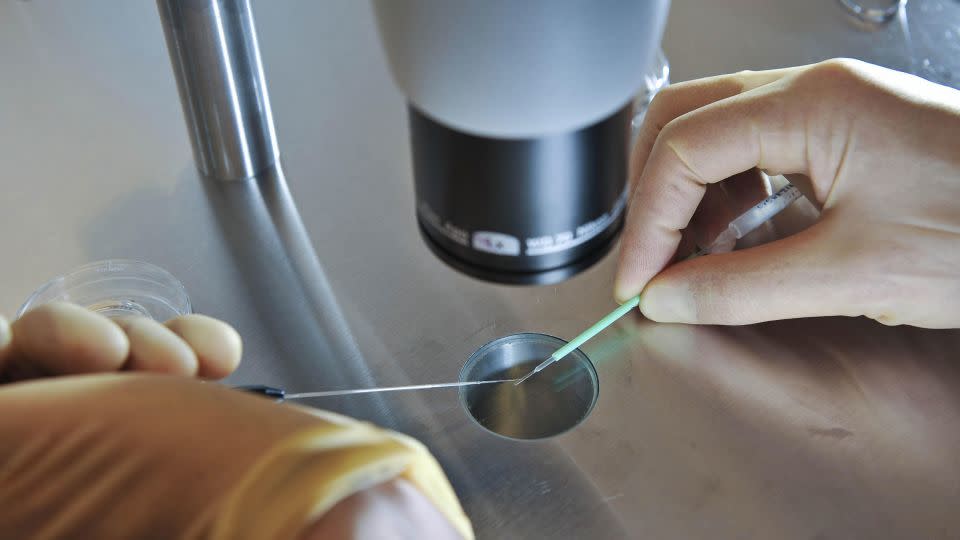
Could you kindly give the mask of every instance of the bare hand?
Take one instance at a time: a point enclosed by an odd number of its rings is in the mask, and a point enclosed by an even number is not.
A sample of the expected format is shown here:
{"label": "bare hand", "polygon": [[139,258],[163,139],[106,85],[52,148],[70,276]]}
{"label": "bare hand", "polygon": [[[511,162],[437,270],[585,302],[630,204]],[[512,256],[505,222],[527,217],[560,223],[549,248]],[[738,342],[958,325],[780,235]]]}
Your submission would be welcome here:
{"label": "bare hand", "polygon": [[[662,91],[651,105],[633,156],[632,168],[638,175],[625,228],[615,290],[620,301],[644,291],[640,307],[646,316],[657,321],[723,324],[747,324],[765,320],[828,315],[867,316],[887,324],[908,324],[933,328],[960,327],[960,92],[904,74],[852,60],[833,60],[810,66],[763,72],[746,72],[677,84]],[[823,209],[820,221],[807,230],[763,246],[686,261],[667,267],[708,186],[754,167],[773,173],[804,175],[808,182],[804,191]]]}

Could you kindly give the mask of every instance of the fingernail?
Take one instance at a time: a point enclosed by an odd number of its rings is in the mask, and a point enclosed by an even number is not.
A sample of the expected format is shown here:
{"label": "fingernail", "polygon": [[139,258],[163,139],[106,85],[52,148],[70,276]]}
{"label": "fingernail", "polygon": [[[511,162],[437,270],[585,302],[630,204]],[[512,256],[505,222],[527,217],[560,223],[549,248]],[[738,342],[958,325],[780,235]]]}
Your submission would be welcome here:
{"label": "fingernail", "polygon": [[618,303],[622,303],[636,295],[641,289],[635,285],[637,280],[631,276],[629,270],[622,269],[617,272],[614,282],[614,298]]}
{"label": "fingernail", "polygon": [[623,285],[618,282],[614,286],[614,299],[618,304],[622,304],[625,300],[629,298],[624,294],[625,288]]}
{"label": "fingernail", "polygon": [[652,282],[645,290],[641,298],[640,309],[647,318],[659,322],[692,323],[697,323],[697,311],[693,295],[688,287],[681,285],[660,285]]}

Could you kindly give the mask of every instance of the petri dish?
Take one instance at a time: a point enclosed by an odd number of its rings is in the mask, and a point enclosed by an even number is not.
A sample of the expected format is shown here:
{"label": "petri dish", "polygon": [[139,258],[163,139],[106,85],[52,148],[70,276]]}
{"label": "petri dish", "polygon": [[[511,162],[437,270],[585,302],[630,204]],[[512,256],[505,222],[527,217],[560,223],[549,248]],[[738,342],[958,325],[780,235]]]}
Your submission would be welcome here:
{"label": "petri dish", "polygon": [[889,21],[898,14],[900,8],[906,4],[908,0],[839,0],[840,4],[850,13],[862,21],[875,24],[882,24]]}
{"label": "petri dish", "polygon": [[161,322],[174,317],[191,313],[190,301],[183,284],[165,269],[143,261],[127,259],[110,259],[87,264],[49,281],[33,293],[20,308],[16,317],[35,307],[52,302],[71,302],[111,318],[134,316],[145,316]]}
{"label": "petri dish", "polygon": [[[599,392],[598,378],[592,361],[579,349],[519,385],[509,383],[460,387],[460,401],[467,414],[481,427],[497,435],[518,440],[537,440],[555,436],[572,429],[588,417],[597,400]],[[472,354],[461,370],[459,378],[461,382],[498,379],[515,379],[521,377],[567,342],[545,334],[523,333],[502,337],[485,345]]]}

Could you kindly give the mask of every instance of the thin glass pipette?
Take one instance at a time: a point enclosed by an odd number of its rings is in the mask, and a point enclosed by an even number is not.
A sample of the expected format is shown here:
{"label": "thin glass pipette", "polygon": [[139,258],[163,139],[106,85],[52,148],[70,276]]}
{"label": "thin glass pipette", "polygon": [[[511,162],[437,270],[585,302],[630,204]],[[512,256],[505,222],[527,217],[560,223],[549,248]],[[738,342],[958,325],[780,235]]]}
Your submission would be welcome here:
{"label": "thin glass pipette", "polygon": [[475,385],[513,382],[517,379],[500,379],[494,380],[424,384],[387,387],[347,389],[294,393],[287,394],[284,389],[272,386],[260,385],[240,386],[235,389],[259,394],[273,398],[279,401],[288,400],[351,395],[373,393],[446,388],[455,388]]}

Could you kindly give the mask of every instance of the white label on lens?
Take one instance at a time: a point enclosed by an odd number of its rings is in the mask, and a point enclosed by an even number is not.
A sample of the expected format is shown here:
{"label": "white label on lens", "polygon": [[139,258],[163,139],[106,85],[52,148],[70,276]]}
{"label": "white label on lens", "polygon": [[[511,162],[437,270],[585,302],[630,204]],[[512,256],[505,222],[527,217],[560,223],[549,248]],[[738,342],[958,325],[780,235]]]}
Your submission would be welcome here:
{"label": "white label on lens", "polygon": [[478,231],[473,233],[472,244],[473,248],[477,250],[500,255],[519,256],[521,251],[519,239],[513,236],[495,232],[483,231]]}
{"label": "white label on lens", "polygon": [[498,232],[484,231],[471,232],[441,218],[425,201],[421,201],[418,207],[422,223],[429,228],[458,244],[483,252],[508,256],[520,256],[525,245],[525,256],[541,256],[566,251],[589,241],[605,231],[619,218],[624,209],[626,196],[626,191],[616,201],[613,208],[595,219],[577,226],[572,230],[563,231],[547,235],[526,238],[522,241],[517,237]]}

